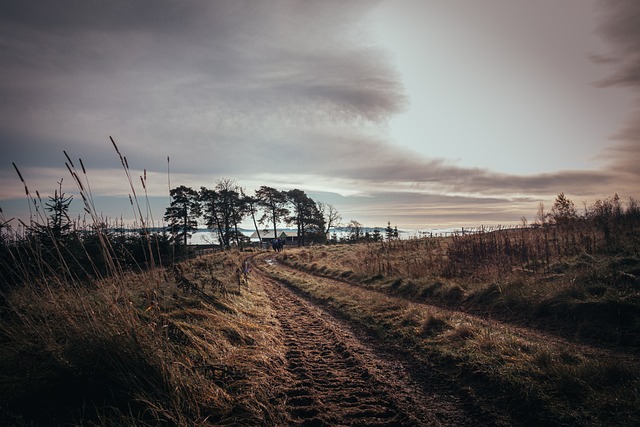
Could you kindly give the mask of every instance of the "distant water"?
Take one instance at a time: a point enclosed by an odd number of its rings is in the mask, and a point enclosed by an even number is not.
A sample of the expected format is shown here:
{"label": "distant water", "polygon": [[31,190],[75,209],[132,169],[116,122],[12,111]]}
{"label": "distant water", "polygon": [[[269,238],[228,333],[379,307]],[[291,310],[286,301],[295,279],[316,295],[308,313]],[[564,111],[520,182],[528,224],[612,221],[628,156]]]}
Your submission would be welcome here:
{"label": "distant water", "polygon": [[[399,229],[398,234],[400,239],[407,239],[434,236],[444,236],[462,232],[462,228],[436,228],[432,229],[424,229],[420,230],[414,229]],[[197,245],[219,244],[217,232],[212,232],[207,229],[199,229],[197,232],[193,233],[188,244]],[[330,235],[336,234],[338,239],[347,238],[350,233],[348,229],[343,227],[330,230]],[[240,229],[239,231],[244,235],[249,237],[253,234],[255,230]],[[363,234],[367,232],[373,235],[375,228],[364,227]],[[385,232],[383,228],[377,228],[380,232],[381,236],[385,237]],[[288,229],[284,228],[280,230],[295,233],[296,229]]]}

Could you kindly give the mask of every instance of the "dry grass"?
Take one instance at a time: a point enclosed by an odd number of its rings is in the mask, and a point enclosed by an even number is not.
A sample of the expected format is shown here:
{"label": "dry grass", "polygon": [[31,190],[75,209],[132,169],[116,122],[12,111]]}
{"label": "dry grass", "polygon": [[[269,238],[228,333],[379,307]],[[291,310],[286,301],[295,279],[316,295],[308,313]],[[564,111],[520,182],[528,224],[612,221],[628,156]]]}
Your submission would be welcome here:
{"label": "dry grass", "polygon": [[[124,424],[147,425],[167,424],[181,425],[258,423],[265,419],[277,419],[278,415],[268,411],[270,388],[282,362],[282,345],[276,338],[272,309],[266,296],[260,289],[245,284],[240,292],[216,293],[204,286],[204,293],[187,293],[178,288],[171,274],[155,271],[100,281],[90,287],[69,287],[54,280],[18,289],[5,296],[0,327],[0,356],[3,362],[0,372],[0,415],[10,424]],[[195,282],[206,282],[213,277],[228,284],[229,289],[237,289],[234,267],[241,261],[239,253],[221,253],[182,264],[182,271]]]}
{"label": "dry grass", "polygon": [[[115,247],[108,238],[105,222],[95,209],[84,164],[79,172],[67,155],[69,170],[93,223],[94,240],[81,243],[78,253],[71,252],[48,226],[37,227],[49,245],[45,253],[35,239],[3,259],[2,271],[11,271],[13,290],[6,287],[0,297],[0,420],[5,425],[233,425],[282,424],[281,415],[273,409],[270,399],[274,379],[283,376],[284,351],[270,302],[263,291],[238,273],[243,255],[233,251],[185,261],[172,269],[162,269],[168,259],[152,241],[153,218],[143,216],[127,161],[112,140],[130,186],[132,207],[138,214],[143,243],[135,259],[125,246]],[[640,334],[638,281],[640,270],[638,228],[607,224],[605,228],[546,228],[538,230],[484,230],[465,236],[288,250],[279,257],[289,264],[317,275],[314,279],[295,273],[280,273],[279,278],[320,300],[381,339],[396,343],[446,373],[457,372],[455,380],[482,393],[494,394],[507,411],[516,411],[510,404],[517,401],[522,415],[572,424],[640,425],[640,370],[636,358],[593,348],[489,319],[525,321],[561,330],[566,325],[581,337],[611,339],[615,343],[638,347]],[[32,195],[16,166],[30,203],[43,208],[39,194]],[[326,275],[358,286],[320,279]],[[92,266],[87,268],[79,260],[89,260]]]}
{"label": "dry grass", "polygon": [[[80,194],[88,220],[81,230],[45,216],[48,211],[38,192],[31,193],[18,168],[14,165],[35,214],[24,235],[5,240],[5,228],[0,228],[0,266],[7,275],[0,289],[0,425],[236,425],[277,424],[281,417],[269,404],[273,382],[281,373],[283,346],[277,337],[277,325],[268,297],[239,272],[245,255],[237,252],[225,252],[176,263],[176,256],[188,255],[187,251],[172,251],[165,236],[152,233],[154,221],[136,194],[146,194],[146,173],[141,177],[142,189],[137,191],[128,162],[111,139],[130,186],[130,201],[137,218],[135,235],[116,232],[95,208],[86,170],[80,159],[78,170],[68,154],[66,166]],[[69,218],[61,207],[58,218]],[[0,209],[0,225],[7,225]]]}
{"label": "dry grass", "polygon": [[[589,341],[634,347],[640,346],[640,259],[638,255],[638,239],[635,232],[626,234],[626,240],[619,239],[620,250],[613,252],[606,246],[598,250],[598,232],[585,229],[569,230],[520,229],[516,230],[499,230],[466,236],[316,247],[289,252],[279,258],[290,266],[318,275],[356,283],[365,288],[420,301],[519,323],[535,324],[540,328]],[[578,243],[586,241],[584,248]]]}
{"label": "dry grass", "polygon": [[[453,310],[411,302],[407,299],[374,292],[367,288],[329,280],[316,276],[312,278],[294,271],[276,273],[277,277],[337,310],[345,317],[363,326],[380,339],[389,340],[409,349],[426,363],[436,362],[445,372],[458,371],[457,381],[477,389],[479,393],[493,393],[506,410],[515,411],[517,416],[527,416],[536,419],[547,419],[574,424],[599,425],[629,425],[640,422],[640,414],[637,410],[640,400],[640,364],[635,357],[589,347],[494,320],[488,320]],[[312,259],[320,265],[324,262],[308,249],[302,249],[300,254],[292,250],[286,255],[290,259]],[[327,260],[331,252],[340,253],[344,248],[321,248]]]}

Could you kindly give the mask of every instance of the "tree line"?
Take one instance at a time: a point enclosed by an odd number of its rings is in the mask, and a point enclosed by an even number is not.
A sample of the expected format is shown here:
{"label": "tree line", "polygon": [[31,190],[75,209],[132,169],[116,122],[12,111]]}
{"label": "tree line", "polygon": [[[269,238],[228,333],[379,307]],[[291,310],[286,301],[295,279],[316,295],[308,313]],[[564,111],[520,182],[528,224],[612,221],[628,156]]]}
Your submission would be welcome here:
{"label": "tree line", "polygon": [[[97,278],[121,273],[126,270],[169,265],[176,260],[188,255],[188,236],[197,230],[199,220],[218,236],[220,245],[225,249],[235,245],[242,249],[245,237],[239,231],[239,224],[250,219],[261,241],[263,230],[272,228],[275,237],[279,223],[297,227],[298,245],[326,242],[329,230],[339,226],[342,219],[334,205],[317,202],[300,189],[282,191],[272,187],[262,186],[249,195],[232,179],[221,178],[212,189],[201,187],[199,191],[183,185],[170,190],[171,202],[165,213],[166,227],[154,228],[127,229],[123,224],[110,224],[102,220],[83,226],[70,218],[69,213],[72,197],[62,192],[62,186],[43,206],[46,217],[42,223],[23,224],[24,230],[21,236],[11,233],[10,220],[5,220],[0,209],[0,286],[27,281],[47,281],[51,276],[66,277],[73,282],[90,278]],[[640,222],[640,203],[631,197],[625,205],[617,195],[597,201],[580,212],[569,198],[560,192],[549,212],[541,202],[533,226],[575,230],[578,234],[575,240],[592,242],[596,238],[584,230],[599,230],[605,249],[616,250],[624,239],[624,234],[633,233]],[[398,230],[389,223],[385,229],[368,232],[358,221],[352,220],[346,225],[349,235],[343,242],[373,242],[398,239]],[[332,240],[339,241],[335,235]]]}
{"label": "tree line", "polygon": [[[170,190],[171,202],[165,213],[167,227],[157,228],[129,228],[124,225],[101,219],[87,225],[69,215],[73,197],[64,193],[60,182],[60,189],[45,202],[38,199],[39,221],[32,219],[29,224],[22,223],[22,233],[11,232],[11,219],[6,221],[0,208],[0,289],[25,282],[50,282],[52,277],[67,283],[71,283],[120,274],[127,270],[170,265],[177,260],[189,255],[187,244],[189,235],[197,229],[198,221],[203,221],[207,228],[216,233],[223,249],[236,245],[242,248],[244,236],[239,231],[239,223],[250,218],[258,235],[267,227],[272,227],[276,234],[278,224],[296,225],[298,235],[298,245],[305,245],[312,242],[324,243],[329,229],[340,225],[341,216],[333,205],[315,201],[302,190],[281,191],[264,185],[250,195],[231,179],[221,178],[211,190],[203,186],[197,191],[183,185]],[[86,203],[87,195],[80,193]]]}
{"label": "tree line", "polygon": [[171,202],[165,213],[164,218],[168,225],[167,230],[171,235],[171,239],[174,244],[186,247],[189,238],[198,228],[200,221],[209,229],[217,234],[221,247],[228,248],[232,246],[242,247],[244,236],[239,231],[239,225],[244,221],[250,219],[256,231],[258,238],[262,241],[261,231],[272,227],[274,236],[277,236],[277,224],[285,224],[296,227],[298,239],[296,244],[303,246],[311,242],[324,243],[331,228],[337,226],[341,220],[340,214],[333,205],[315,201],[301,189],[295,189],[284,191],[268,186],[262,186],[249,195],[233,179],[221,178],[215,184],[214,188],[201,187],[199,191],[183,185],[170,190]]}

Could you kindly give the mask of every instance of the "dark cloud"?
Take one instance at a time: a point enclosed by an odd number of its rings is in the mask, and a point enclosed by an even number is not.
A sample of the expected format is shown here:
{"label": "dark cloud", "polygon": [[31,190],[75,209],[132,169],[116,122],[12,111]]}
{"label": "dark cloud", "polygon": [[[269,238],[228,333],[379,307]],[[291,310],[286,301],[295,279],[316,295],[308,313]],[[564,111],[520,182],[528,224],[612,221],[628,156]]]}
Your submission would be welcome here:
{"label": "dark cloud", "polygon": [[306,154],[319,160],[316,172],[346,179],[353,179],[378,185],[399,183],[405,187],[410,186],[412,191],[417,192],[431,193],[435,192],[473,194],[488,196],[499,194],[555,194],[562,192],[587,195],[596,194],[611,186],[615,181],[616,173],[602,170],[567,170],[550,173],[527,175],[504,174],[481,168],[461,167],[448,160],[429,158],[418,153],[385,144],[370,136],[365,138],[354,135],[351,139],[343,137],[327,138],[327,142],[314,144]]}
{"label": "dark cloud", "polygon": [[640,128],[638,124],[640,120],[640,2],[632,0],[600,0],[601,20],[600,18],[599,32],[608,44],[609,50],[595,57],[595,60],[613,66],[615,72],[597,82],[600,86],[605,87],[616,86],[630,88],[634,93],[636,104],[636,108],[624,123],[622,129],[612,137],[619,142],[604,154],[611,160],[616,171],[639,182],[640,176]]}
{"label": "dark cloud", "polygon": [[[57,168],[65,174],[63,149],[108,180],[121,165],[108,139],[111,134],[133,168],[164,172],[170,155],[172,173],[195,181],[195,177],[228,176],[238,179],[251,175],[288,173],[339,181],[342,186],[376,197],[383,207],[363,204],[370,211],[401,209],[408,215],[418,215],[419,206],[446,205],[454,216],[475,205],[488,207],[483,212],[498,214],[498,207],[520,194],[584,194],[615,181],[613,171],[568,171],[532,176],[507,175],[480,168],[463,168],[448,160],[430,158],[390,143],[384,125],[408,106],[408,100],[389,54],[370,40],[363,21],[376,2],[365,0],[304,1],[300,0],[249,1],[175,0],[50,0],[35,2],[8,0],[3,2],[0,17],[0,141],[4,150],[0,177],[13,176],[12,161],[25,168]],[[601,30],[613,48],[597,59],[616,62],[620,69],[601,84],[638,87],[638,9],[634,1],[602,2],[606,12]],[[637,174],[639,129],[633,120],[618,136],[623,142],[608,153],[618,166],[615,173]],[[438,200],[434,194],[449,193],[476,195]],[[393,200],[390,188],[396,186],[399,199]],[[430,215],[445,215],[432,206]],[[509,194],[504,199],[494,200],[496,194]],[[50,169],[47,177],[58,175]]]}
{"label": "dark cloud", "polygon": [[18,0],[5,0],[3,4],[2,22],[7,25],[57,36],[88,34],[119,34],[135,32],[148,33],[161,37],[172,36],[180,36],[186,33],[197,31],[206,26],[209,33],[221,34],[227,32],[233,32],[235,23],[227,18],[236,10],[244,8],[248,2],[240,0],[232,3],[227,2],[195,0],[187,2],[176,0],[140,0],[133,2],[126,0],[112,0],[108,2],[97,0],[41,0],[37,2],[25,2]]}
{"label": "dark cloud", "polygon": [[602,86],[613,85],[636,86],[640,85],[640,4],[633,0],[600,0],[601,12],[601,22],[599,26],[599,32],[610,45],[611,51],[599,56],[602,61],[618,64],[617,70],[610,76],[600,82]]}
{"label": "dark cloud", "polygon": [[134,163],[161,168],[170,153],[182,171],[225,169],[240,157],[253,168],[266,164],[265,157],[283,155],[268,147],[280,146],[290,152],[308,149],[295,130],[365,122],[383,122],[404,108],[406,100],[392,66],[381,50],[351,34],[372,3],[367,1],[339,2],[276,1],[272,2],[228,1],[96,1],[65,0],[34,2],[5,1],[0,19],[0,100],[0,138],[7,146],[16,135],[47,148],[41,152],[78,148],[77,156],[91,156],[91,146],[108,143],[108,134],[117,137]]}

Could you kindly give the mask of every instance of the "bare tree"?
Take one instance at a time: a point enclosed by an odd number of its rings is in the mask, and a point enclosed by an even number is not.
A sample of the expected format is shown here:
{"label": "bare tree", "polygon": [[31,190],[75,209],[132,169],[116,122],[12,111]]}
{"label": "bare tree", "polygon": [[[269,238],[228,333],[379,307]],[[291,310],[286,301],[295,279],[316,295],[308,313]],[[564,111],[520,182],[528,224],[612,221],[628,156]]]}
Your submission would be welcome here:
{"label": "bare tree", "polygon": [[323,233],[326,237],[332,227],[336,227],[340,226],[342,218],[335,206],[331,204],[326,204],[322,202],[318,202],[318,209],[320,213],[324,219],[325,225]]}
{"label": "bare tree", "polygon": [[350,240],[354,242],[358,242],[362,237],[363,233],[363,228],[362,224],[355,220],[351,220],[348,225],[350,236],[349,235]]}
{"label": "bare tree", "polygon": [[545,212],[545,208],[543,202],[539,202],[538,209],[536,215],[536,224],[539,224],[540,226],[544,226],[547,222],[548,217],[548,213]]}

